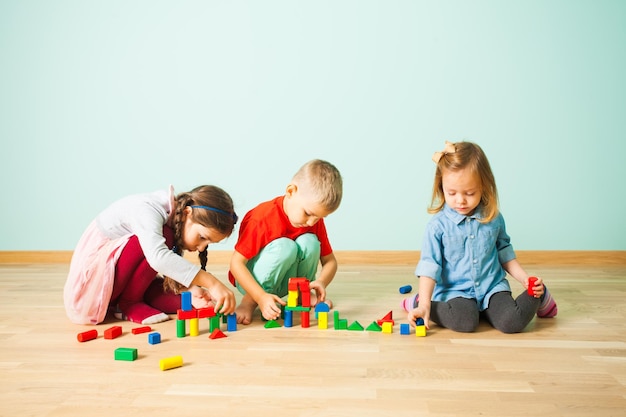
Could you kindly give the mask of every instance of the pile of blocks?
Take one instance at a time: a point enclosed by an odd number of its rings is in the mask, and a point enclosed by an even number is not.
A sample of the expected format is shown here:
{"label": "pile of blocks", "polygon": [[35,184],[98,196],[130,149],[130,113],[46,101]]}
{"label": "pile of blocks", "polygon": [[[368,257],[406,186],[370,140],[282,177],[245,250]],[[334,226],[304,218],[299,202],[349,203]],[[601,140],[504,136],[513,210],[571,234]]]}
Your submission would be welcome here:
{"label": "pile of blocks", "polygon": [[227,331],[232,332],[237,330],[237,322],[235,314],[224,315],[215,311],[214,307],[209,307],[197,309],[193,308],[191,300],[192,292],[183,292],[181,295],[181,307],[177,312],[177,318],[176,322],[177,328],[177,337],[182,338],[187,336],[187,321],[189,324],[189,336],[199,336],[199,319],[204,318],[209,318],[209,338],[214,339],[226,337],[226,335],[221,331],[220,324],[221,319],[227,323]]}

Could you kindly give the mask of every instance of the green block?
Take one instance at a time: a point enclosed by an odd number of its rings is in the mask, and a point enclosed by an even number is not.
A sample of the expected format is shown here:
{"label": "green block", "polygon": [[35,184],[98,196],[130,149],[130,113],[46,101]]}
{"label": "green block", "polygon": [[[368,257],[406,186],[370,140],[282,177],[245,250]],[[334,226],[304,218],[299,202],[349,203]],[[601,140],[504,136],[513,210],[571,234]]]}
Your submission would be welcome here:
{"label": "green block", "polygon": [[346,319],[338,319],[334,324],[335,331],[336,330],[346,330],[348,327],[348,323],[347,325],[348,320]]}
{"label": "green block", "polygon": [[137,349],[135,348],[122,348],[124,347],[116,349],[114,354],[115,360],[132,361],[136,360],[137,358]]}
{"label": "green block", "polygon": [[298,306],[292,307],[286,306],[285,305],[284,310],[293,311],[309,311],[312,309],[309,307]]}
{"label": "green block", "polygon": [[186,335],[186,321],[184,320],[177,320],[176,324],[177,326],[177,337],[180,338],[184,338]]}
{"label": "green block", "polygon": [[348,330],[359,331],[363,331],[364,329],[362,325],[357,321],[356,321],[350,325],[347,329]]}
{"label": "green block", "polygon": [[382,330],[381,326],[376,323],[378,322],[374,321],[365,329],[368,331],[372,331],[381,332]]}
{"label": "green block", "polygon": [[274,320],[270,320],[263,326],[266,328],[274,328],[281,327],[281,325],[277,322]]}

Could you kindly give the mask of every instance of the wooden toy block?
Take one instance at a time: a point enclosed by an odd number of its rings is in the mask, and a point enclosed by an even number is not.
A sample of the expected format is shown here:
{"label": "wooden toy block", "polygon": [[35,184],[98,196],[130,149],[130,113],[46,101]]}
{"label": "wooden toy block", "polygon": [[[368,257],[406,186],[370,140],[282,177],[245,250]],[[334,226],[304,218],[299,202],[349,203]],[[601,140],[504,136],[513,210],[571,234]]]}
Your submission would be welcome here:
{"label": "wooden toy block", "polygon": [[381,327],[382,325],[382,324],[386,322],[390,322],[392,325],[393,326],[395,324],[393,319],[392,316],[392,311],[388,312],[383,318],[377,321],[377,322]]}
{"label": "wooden toy block", "polygon": [[368,331],[372,331],[381,332],[382,330],[381,326],[375,321],[374,321],[365,329]]}
{"label": "wooden toy block", "polygon": [[281,325],[277,322],[274,320],[270,320],[266,322],[264,326],[266,328],[274,328],[281,327]]}
{"label": "wooden toy block", "polygon": [[290,307],[296,307],[298,304],[298,292],[296,291],[291,291],[291,289],[288,293],[287,306]]}
{"label": "wooden toy block", "polygon": [[181,310],[186,311],[190,311],[193,309],[192,304],[192,293],[188,291],[181,293]]}
{"label": "wooden toy block", "polygon": [[410,334],[410,328],[409,324],[403,323],[404,324],[400,324],[400,334],[402,335],[406,335]]}
{"label": "wooden toy block", "polygon": [[321,329],[327,329],[328,327],[328,312],[319,312],[318,315],[318,328]]}
{"label": "wooden toy block", "polygon": [[224,338],[228,336],[222,332],[219,328],[217,328],[213,330],[209,336],[210,339],[215,339]]}
{"label": "wooden toy block", "polygon": [[318,318],[319,313],[324,312],[328,313],[329,311],[330,313],[330,308],[328,304],[325,302],[319,302],[315,307],[315,317]]}
{"label": "wooden toy block", "polygon": [[346,319],[340,319],[335,322],[335,330],[347,330],[348,326],[348,320]]}
{"label": "wooden toy block", "polygon": [[132,361],[136,360],[138,356],[136,348],[129,348],[119,347],[121,348],[117,348],[114,352],[114,359],[117,360],[128,361]]}
{"label": "wooden toy block", "polygon": [[150,326],[142,326],[144,327],[140,327],[134,328],[132,330],[132,334],[137,335],[135,334],[140,334],[149,332],[152,330]]}
{"label": "wooden toy block", "polygon": [[227,331],[232,332],[237,331],[237,317],[235,313],[234,313],[227,315]]}
{"label": "wooden toy block", "polygon": [[310,327],[310,313],[307,309],[307,311],[302,311],[301,314],[301,326],[302,328],[306,328]]}
{"label": "wooden toy block", "polygon": [[220,317],[216,315],[210,318],[209,319],[209,331],[212,332],[213,332],[213,330],[221,328],[220,327]]}
{"label": "wooden toy block", "polygon": [[177,313],[177,318],[180,320],[188,320],[193,318],[197,318],[198,316],[197,310],[194,309],[187,311],[178,308]]}
{"label": "wooden toy block", "polygon": [[120,326],[112,326],[104,331],[104,338],[107,339],[114,339],[118,337],[122,334],[122,327]]}
{"label": "wooden toy block", "polygon": [[178,319],[176,320],[177,330],[177,336],[178,338],[182,338],[186,337],[186,321],[184,320]]}
{"label": "wooden toy block", "polygon": [[183,366],[183,360],[182,356],[178,355],[179,356],[175,356],[167,358],[161,359],[159,362],[159,366],[162,371],[168,370]]}
{"label": "wooden toy block", "polygon": [[148,343],[152,345],[161,343],[161,337],[160,333],[156,332],[155,332],[148,334]]}
{"label": "wooden toy block", "polygon": [[291,310],[285,310],[284,313],[284,327],[291,328],[293,325],[293,311]]}
{"label": "wooden toy block", "polygon": [[415,333],[417,337],[425,337],[426,335],[426,329],[423,318],[417,318],[415,324]]}
{"label": "wooden toy block", "polygon": [[189,335],[193,337],[198,336],[199,334],[199,319],[197,318],[193,318],[189,320]]}
{"label": "wooden toy block", "polygon": [[200,318],[208,318],[212,317],[216,315],[214,308],[213,306],[209,307],[197,309],[197,317]]}
{"label": "wooden toy block", "polygon": [[538,278],[533,276],[534,277],[529,277],[528,282],[528,286],[527,293],[532,296],[534,297],[535,294],[533,288],[536,284],[536,282]]}
{"label": "wooden toy block", "polygon": [[300,291],[301,305],[304,307],[311,307],[311,293],[309,289],[308,288],[308,280],[307,283],[307,290],[305,291]]}
{"label": "wooden toy block", "polygon": [[307,312],[311,310],[311,307],[297,306],[292,307],[286,306],[284,308],[285,311],[305,311]]}
{"label": "wooden toy block", "polygon": [[362,325],[357,321],[356,321],[351,324],[351,325],[347,327],[347,330],[356,331],[363,331],[364,329]]}
{"label": "wooden toy block", "polygon": [[412,286],[410,285],[404,285],[406,286],[401,286],[399,289],[399,293],[404,294],[410,293],[412,290]]}
{"label": "wooden toy block", "polygon": [[389,321],[386,321],[382,323],[382,332],[385,333],[393,333],[393,323]]}
{"label": "wooden toy block", "polygon": [[80,343],[96,339],[98,336],[98,331],[95,329],[87,331],[77,334],[77,339]]}

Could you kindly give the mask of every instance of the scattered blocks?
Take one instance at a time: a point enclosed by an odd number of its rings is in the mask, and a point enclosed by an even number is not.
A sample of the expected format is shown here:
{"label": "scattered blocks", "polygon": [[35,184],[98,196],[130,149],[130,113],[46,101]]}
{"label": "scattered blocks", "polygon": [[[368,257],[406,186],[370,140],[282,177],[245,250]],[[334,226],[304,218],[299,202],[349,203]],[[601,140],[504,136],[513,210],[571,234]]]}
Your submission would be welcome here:
{"label": "scattered blocks", "polygon": [[98,336],[98,331],[95,329],[87,331],[78,334],[77,336],[77,340],[82,343],[83,342],[89,341],[97,338]]}
{"label": "scattered blocks", "polygon": [[128,348],[120,347],[122,348],[117,348],[114,352],[114,356],[115,360],[128,361],[132,361],[136,360],[138,356],[136,348]]}
{"label": "scattered blocks", "polygon": [[351,324],[351,325],[347,327],[347,330],[356,331],[363,331],[364,329],[362,325],[357,321],[356,321]]}
{"label": "scattered blocks", "polygon": [[172,356],[174,357],[165,358],[160,360],[159,363],[160,368],[162,371],[171,369],[183,366],[183,360],[182,356]]}
{"label": "scattered blocks", "polygon": [[393,333],[393,322],[387,321],[386,321],[382,323],[382,332],[385,333],[389,333],[389,334]]}
{"label": "scattered blocks", "polygon": [[400,334],[402,335],[406,335],[410,334],[410,328],[409,324],[403,323],[404,324],[400,324]]}
{"label": "scattered blocks", "polygon": [[381,326],[375,321],[374,321],[365,329],[368,331],[370,331],[381,332],[382,330]]}
{"label": "scattered blocks", "polygon": [[107,339],[114,339],[118,337],[122,334],[122,327],[120,326],[112,326],[104,331],[104,338]]}
{"label": "scattered blocks", "polygon": [[404,294],[410,293],[412,290],[412,286],[410,285],[406,285],[399,288],[399,293]]}
{"label": "scattered blocks", "polygon": [[133,328],[132,330],[132,334],[137,335],[135,334],[140,334],[149,332],[152,330],[150,326],[142,326],[144,327]]}
{"label": "scattered blocks", "polygon": [[152,333],[151,332],[148,336],[148,343],[152,345],[161,343],[161,337],[160,333],[156,332]]}

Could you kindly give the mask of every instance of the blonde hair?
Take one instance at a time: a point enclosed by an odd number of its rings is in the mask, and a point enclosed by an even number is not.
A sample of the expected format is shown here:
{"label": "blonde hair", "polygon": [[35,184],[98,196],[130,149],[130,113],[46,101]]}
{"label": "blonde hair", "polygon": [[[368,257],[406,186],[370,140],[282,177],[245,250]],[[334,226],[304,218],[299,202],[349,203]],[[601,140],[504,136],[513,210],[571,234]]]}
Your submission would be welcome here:
{"label": "blonde hair", "polygon": [[[237,220],[232,199],[228,193],[219,187],[211,185],[202,185],[188,192],[179,193],[176,197],[176,205],[174,219],[174,252],[182,256],[183,248],[183,238],[184,218],[183,214],[186,207],[193,206],[204,206],[212,208],[212,210],[202,209],[193,209],[190,214],[191,219],[194,223],[198,223],[205,227],[214,229],[227,236],[231,235]],[[164,277],[163,285],[166,292],[171,292],[176,294],[187,288],[170,277]],[[207,248],[203,251],[198,253],[201,269],[206,271],[207,257]]]}
{"label": "blonde hair", "polygon": [[340,205],[342,198],[342,192],[343,184],[341,174],[335,166],[326,161],[316,159],[310,161],[303,165],[293,177],[293,181],[301,181],[307,184],[318,200],[318,202],[331,212],[335,211]]}
{"label": "blonde hair", "polygon": [[498,201],[498,194],[495,179],[488,160],[482,149],[475,143],[463,141],[451,144],[455,147],[454,152],[450,151],[442,153],[437,165],[434,181],[431,204],[428,209],[428,213],[435,214],[443,209],[445,202],[445,198],[442,185],[442,179],[443,171],[456,171],[467,169],[472,175],[476,175],[480,183],[481,191],[481,210],[482,217],[479,222],[487,223],[493,220],[499,214]]}

